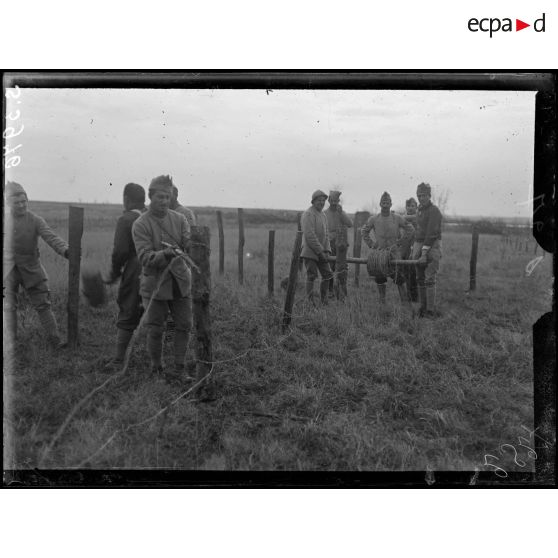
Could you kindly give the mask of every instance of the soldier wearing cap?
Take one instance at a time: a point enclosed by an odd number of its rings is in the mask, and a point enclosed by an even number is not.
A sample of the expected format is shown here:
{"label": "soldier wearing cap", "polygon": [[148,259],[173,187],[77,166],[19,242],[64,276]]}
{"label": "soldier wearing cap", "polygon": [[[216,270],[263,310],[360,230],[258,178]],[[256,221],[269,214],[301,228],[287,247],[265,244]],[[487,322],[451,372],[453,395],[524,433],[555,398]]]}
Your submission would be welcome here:
{"label": "soldier wearing cap", "polygon": [[174,185],[172,189],[172,194],[170,206],[170,209],[182,214],[185,216],[190,226],[191,227],[196,225],[196,218],[194,212],[190,209],[182,205],[178,201],[178,188]]}
{"label": "soldier wearing cap", "polygon": [[8,333],[15,340],[17,333],[17,291],[21,285],[28,295],[32,305],[37,312],[41,324],[52,346],[58,349],[63,347],[58,331],[58,326],[51,308],[51,301],[47,275],[40,261],[38,246],[39,236],[60,256],[68,259],[68,244],[53,232],[42,217],[28,210],[28,197],[22,186],[15,182],[8,182],[6,186],[6,204],[9,209],[5,215],[3,265],[4,295],[4,315]]}
{"label": "soldier wearing cap", "polygon": [[[400,246],[414,231],[413,226],[404,219],[401,215],[397,215],[391,211],[392,201],[389,193],[384,192],[381,198],[380,203],[381,213],[371,216],[361,230],[363,241],[372,249],[392,249],[396,258],[400,258]],[[400,296],[402,302],[408,303],[408,299],[405,287],[405,275],[399,270],[390,275],[390,276],[397,285]],[[384,305],[386,298],[386,289],[387,277],[383,275],[376,275],[375,279],[378,289],[380,303]]]}
{"label": "soldier wearing cap", "polygon": [[148,210],[136,219],[132,227],[132,234],[138,258],[142,268],[140,280],[140,292],[146,313],[145,322],[148,330],[147,339],[147,347],[151,362],[152,373],[161,373],[163,369],[162,357],[164,325],[169,309],[175,323],[174,354],[174,373],[169,373],[169,377],[191,380],[185,373],[184,362],[192,325],[191,272],[185,260],[180,254],[188,251],[190,240],[190,227],[185,217],[169,208],[171,200],[173,183],[170,176],[161,175],[153,179],[149,186],[148,195],[151,202]]}
{"label": "soldier wearing cap", "polygon": [[314,297],[314,282],[318,277],[318,271],[322,278],[320,285],[320,295],[322,304],[327,304],[328,285],[333,276],[327,258],[331,253],[331,248],[329,238],[327,219],[323,211],[324,206],[328,196],[322,190],[317,190],[312,194],[311,205],[302,215],[301,224],[303,235],[302,249],[301,256],[304,260],[307,273],[306,288],[306,295],[312,302]]}
{"label": "soldier wearing cap", "polygon": [[413,248],[413,259],[419,259],[416,269],[420,307],[419,315],[425,317],[436,317],[436,279],[441,257],[442,257],[441,242],[442,215],[439,209],[431,201],[431,186],[426,183],[420,183],[417,187],[417,195],[419,203],[417,218],[417,226]]}
{"label": "soldier wearing cap", "polygon": [[142,303],[140,293],[140,278],[141,266],[138,259],[132,235],[132,225],[146,210],[145,205],[145,191],[143,187],[134,183],[127,183],[123,191],[123,198],[124,212],[117,221],[114,239],[110,271],[104,279],[106,283],[111,284],[115,282],[120,278],[117,300],[119,311],[117,321],[117,330],[115,352],[112,365],[121,366],[124,360],[126,351],[134,331],[139,324],[142,313]]}
{"label": "soldier wearing cap", "polygon": [[[324,212],[327,219],[330,245],[333,256],[337,256],[337,249],[341,246],[348,247],[347,229],[353,226],[352,220],[348,216],[343,210],[340,201],[341,192],[337,190],[330,190],[328,199],[329,207]],[[344,295],[347,295],[347,278],[348,266],[346,262],[343,268],[338,267],[336,263],[331,264],[332,271],[338,273],[339,283]],[[333,294],[334,282],[332,278],[329,283],[329,291]]]}

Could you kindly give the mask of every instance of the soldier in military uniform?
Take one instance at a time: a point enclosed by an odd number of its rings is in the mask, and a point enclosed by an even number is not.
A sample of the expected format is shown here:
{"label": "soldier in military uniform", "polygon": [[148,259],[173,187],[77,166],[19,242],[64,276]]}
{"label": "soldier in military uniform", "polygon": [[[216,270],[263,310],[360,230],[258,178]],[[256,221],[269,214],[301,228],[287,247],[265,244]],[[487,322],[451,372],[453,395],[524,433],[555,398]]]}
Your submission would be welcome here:
{"label": "soldier in military uniform", "polygon": [[[364,242],[372,249],[390,249],[394,250],[396,259],[400,259],[400,247],[405,238],[411,236],[414,229],[410,223],[406,222],[402,216],[391,212],[392,201],[389,193],[384,192],[381,198],[380,203],[381,213],[371,216],[361,230]],[[405,287],[405,275],[399,270],[390,275],[390,276],[397,285],[400,296],[402,302],[408,304],[408,299]],[[383,275],[376,275],[375,279],[378,289],[380,303],[385,305],[386,297],[387,276]]]}
{"label": "soldier in military uniform", "polygon": [[142,303],[140,293],[140,276],[141,266],[138,260],[132,234],[132,226],[136,219],[145,211],[145,191],[142,186],[129,182],[123,189],[123,198],[124,212],[117,222],[114,239],[110,270],[105,279],[105,283],[112,284],[120,278],[117,301],[119,309],[117,321],[117,331],[114,357],[112,364],[116,366],[122,366],[128,345],[140,321],[142,313]]}
{"label": "soldier in military uniform", "polygon": [[8,209],[5,214],[5,228],[3,262],[4,302],[4,313],[5,325],[9,336],[8,341],[16,340],[17,332],[17,293],[20,286],[25,290],[33,307],[37,311],[40,322],[50,343],[54,348],[59,349],[64,346],[60,338],[57,322],[52,310],[47,274],[41,264],[38,243],[39,236],[60,256],[68,259],[68,244],[53,232],[42,217],[28,210],[28,197],[23,187],[15,182],[8,182],[6,186],[6,205]]}
{"label": "soldier in military uniform", "polygon": [[419,203],[417,218],[417,226],[413,248],[413,259],[419,259],[416,269],[420,307],[419,315],[423,317],[433,317],[437,316],[436,305],[436,280],[442,254],[441,243],[442,215],[439,209],[431,202],[431,186],[426,183],[422,183],[417,186],[417,195]]}
{"label": "soldier in military uniform", "polygon": [[142,273],[140,279],[140,291],[146,313],[145,322],[148,330],[147,339],[147,346],[153,373],[163,373],[162,355],[164,326],[169,309],[175,323],[174,354],[174,372],[169,376],[190,379],[185,373],[184,360],[188,345],[192,324],[191,271],[182,255],[188,251],[190,240],[190,226],[184,216],[170,209],[173,183],[171,177],[162,175],[153,179],[150,184],[148,194],[151,202],[148,210],[136,219],[132,227],[132,234],[138,258],[142,267]]}
{"label": "soldier in military uniform", "polygon": [[[418,290],[415,266],[407,265],[404,269],[406,280],[408,296],[411,302],[418,302]],[[409,223],[416,229],[417,215],[417,209],[418,205],[416,200],[412,197],[406,200],[406,212],[403,216],[405,220]],[[412,255],[412,250],[415,234],[414,233],[404,239],[401,244],[401,255],[402,259],[410,259]]]}
{"label": "soldier in military uniform", "polygon": [[320,285],[320,296],[322,304],[327,304],[328,285],[333,276],[327,257],[331,254],[331,249],[328,231],[327,219],[323,211],[324,206],[328,196],[322,190],[316,190],[312,195],[310,208],[303,213],[301,223],[303,238],[301,256],[305,263],[307,273],[306,288],[306,295],[313,303],[314,293],[314,284],[319,272],[322,278]]}
{"label": "soldier in military uniform", "polygon": [[[341,245],[348,249],[347,229],[353,226],[352,220],[348,216],[343,210],[340,201],[341,192],[336,190],[331,190],[328,199],[329,207],[324,212],[327,219],[330,245],[333,256],[337,256],[337,250]],[[343,295],[347,296],[347,281],[348,265],[345,263],[344,267],[339,267],[335,261],[331,266],[333,273],[337,272],[339,285]],[[329,281],[329,289],[331,295],[334,290],[334,279]]]}

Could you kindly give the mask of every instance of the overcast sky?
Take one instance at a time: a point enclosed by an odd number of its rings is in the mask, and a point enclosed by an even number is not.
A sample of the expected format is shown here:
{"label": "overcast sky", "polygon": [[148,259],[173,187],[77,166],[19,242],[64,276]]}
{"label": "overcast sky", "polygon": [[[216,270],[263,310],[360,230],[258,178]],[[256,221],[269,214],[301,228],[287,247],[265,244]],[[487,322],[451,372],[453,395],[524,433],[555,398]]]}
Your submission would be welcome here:
{"label": "overcast sky", "polygon": [[18,129],[23,124],[23,133],[7,142],[10,147],[20,144],[21,164],[7,171],[8,178],[22,183],[33,200],[121,203],[122,186],[131,181],[147,187],[152,177],[170,173],[180,190],[179,200],[186,206],[214,205],[227,207],[304,209],[309,205],[311,193],[318,188],[327,191],[335,186],[342,190],[344,208],[349,212],[377,205],[384,189],[391,193],[395,207],[403,205],[406,198],[416,195],[416,184],[429,181],[435,192],[450,190],[447,213],[461,215],[530,216],[533,208],[527,201],[532,190],[535,92],[417,91],[203,90],[45,89],[22,89],[18,100],[8,100],[7,112],[19,109],[22,116],[12,124]]}

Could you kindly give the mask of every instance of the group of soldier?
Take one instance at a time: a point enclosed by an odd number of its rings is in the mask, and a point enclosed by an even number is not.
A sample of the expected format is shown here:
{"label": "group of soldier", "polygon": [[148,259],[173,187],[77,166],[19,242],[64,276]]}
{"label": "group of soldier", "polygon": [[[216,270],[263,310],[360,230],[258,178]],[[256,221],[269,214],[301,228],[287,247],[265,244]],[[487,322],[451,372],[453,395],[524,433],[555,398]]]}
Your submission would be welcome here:
{"label": "group of soldier", "polygon": [[[378,289],[380,304],[385,304],[388,277],[397,285],[401,301],[405,304],[420,302],[419,317],[433,317],[437,316],[436,303],[436,280],[441,257],[441,235],[442,213],[431,201],[431,186],[423,182],[417,186],[418,202],[412,197],[406,201],[406,212],[402,216],[391,210],[392,200],[389,193],[384,192],[380,200],[380,212],[370,217],[361,229],[361,237],[371,250],[389,251],[389,258],[395,260],[413,260],[417,265],[393,266],[387,273],[377,273],[373,276]],[[301,256],[306,266],[306,296],[313,302],[315,297],[314,284],[320,274],[320,299],[322,304],[327,304],[333,293],[334,274],[336,274],[339,286],[343,294],[347,294],[347,263],[338,265],[335,259],[340,247],[348,248],[347,229],[353,226],[352,219],[343,211],[340,201],[341,191],[331,190],[328,195],[320,189],[312,193],[311,206],[303,213],[301,222],[303,237]],[[325,202],[329,201],[329,206],[324,212]]]}
{"label": "group of soldier", "polygon": [[[195,224],[195,215],[191,210],[178,204],[178,191],[169,176],[162,175],[153,179],[148,187],[149,207],[145,208],[145,190],[141,185],[128,183],[123,190],[124,213],[117,221],[110,270],[103,277],[103,283],[112,284],[120,279],[117,301],[119,307],[114,355],[108,366],[115,369],[123,365],[131,338],[142,319],[147,328],[147,348],[153,373],[162,374],[171,379],[192,380],[186,373],[185,360],[192,323],[191,274],[189,265],[190,227]],[[39,236],[60,255],[68,259],[68,244],[50,229],[43,218],[28,210],[28,196],[20,184],[9,181],[6,186],[6,203],[9,209],[6,213],[3,280],[5,293],[4,303],[5,336],[12,346],[17,334],[17,296],[20,286],[26,291],[32,305],[38,313],[48,339],[56,350],[64,347],[51,306],[48,278],[39,258],[38,241]],[[163,370],[162,356],[164,327],[170,312],[174,325],[174,367]]]}
{"label": "group of soldier", "polygon": [[[147,328],[147,346],[152,372],[172,379],[191,380],[185,368],[185,360],[192,324],[191,273],[188,253],[190,246],[190,228],[197,223],[194,212],[178,203],[178,191],[170,176],[162,175],[153,179],[148,187],[149,207],[145,206],[145,189],[138,184],[128,183],[123,190],[124,211],[116,225],[110,270],[101,278],[106,285],[120,280],[117,299],[118,313],[114,355],[109,365],[115,369],[123,365],[131,339],[141,320]],[[417,263],[404,273],[397,268],[388,274],[397,285],[402,300],[420,301],[420,316],[434,316],[436,279],[441,253],[441,212],[431,203],[431,188],[422,182],[417,188],[418,206],[413,198],[407,200],[405,215],[398,215],[391,211],[392,202],[389,193],[382,194],[379,214],[371,216],[362,228],[362,238],[372,250],[388,250],[397,252],[398,257],[416,259]],[[39,236],[60,256],[68,258],[68,244],[51,230],[43,218],[28,210],[28,198],[24,189],[19,183],[7,182],[6,189],[5,237],[3,259],[5,340],[15,341],[17,333],[17,294],[20,287],[25,290],[53,347],[58,350],[64,347],[52,309],[47,275],[39,259],[38,240]],[[335,267],[334,258],[341,246],[347,247],[347,230],[353,223],[340,204],[341,191],[331,191],[329,195],[318,189],[312,196],[310,208],[302,215],[303,244],[301,256],[304,260],[307,274],[306,295],[313,300],[314,281],[321,275],[320,298],[325,305],[332,294],[334,272],[339,275],[341,287],[346,294],[347,265]],[[170,312],[174,325],[174,367],[163,369],[163,331]],[[387,275],[375,275],[381,304],[385,303]],[[323,211],[327,199],[330,207]]]}

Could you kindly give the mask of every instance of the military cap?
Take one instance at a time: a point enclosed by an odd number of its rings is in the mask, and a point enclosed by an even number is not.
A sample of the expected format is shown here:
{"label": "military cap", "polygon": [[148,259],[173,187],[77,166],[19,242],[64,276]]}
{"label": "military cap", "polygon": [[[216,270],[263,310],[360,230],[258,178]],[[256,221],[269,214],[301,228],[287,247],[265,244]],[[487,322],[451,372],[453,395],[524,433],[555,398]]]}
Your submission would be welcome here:
{"label": "military cap", "polygon": [[27,198],[27,194],[23,187],[18,183],[10,181],[9,180],[6,185],[5,191],[6,197],[10,197],[17,196],[22,194],[26,196]]}
{"label": "military cap", "polygon": [[316,198],[320,197],[328,198],[327,194],[321,190],[317,189],[312,195],[312,200],[311,198],[312,204]]}
{"label": "military cap", "polygon": [[421,193],[431,194],[431,186],[427,183],[420,183],[417,187],[417,195],[419,195]]}

